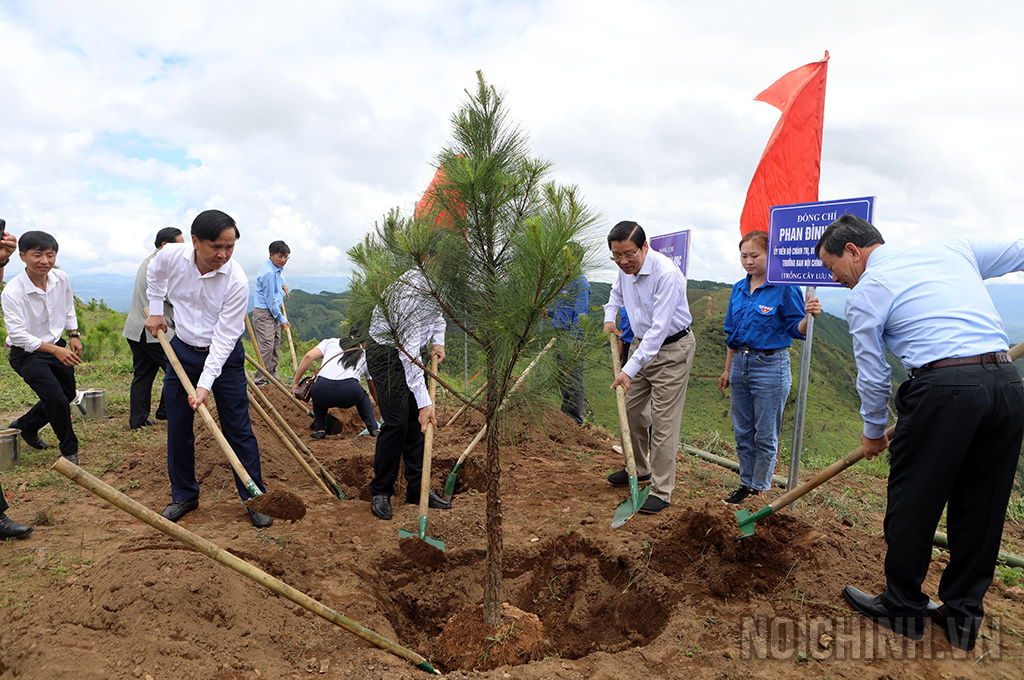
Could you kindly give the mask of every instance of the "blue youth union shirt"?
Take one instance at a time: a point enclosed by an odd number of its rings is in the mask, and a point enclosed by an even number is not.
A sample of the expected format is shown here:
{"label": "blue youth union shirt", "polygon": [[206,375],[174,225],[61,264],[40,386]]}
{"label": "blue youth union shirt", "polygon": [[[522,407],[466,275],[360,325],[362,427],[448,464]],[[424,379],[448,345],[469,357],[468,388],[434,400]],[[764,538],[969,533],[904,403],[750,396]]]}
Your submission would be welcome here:
{"label": "blue youth union shirt", "polygon": [[749,290],[749,275],[733,286],[724,325],[728,346],[734,350],[744,345],[754,349],[769,350],[788,348],[792,345],[792,339],[803,339],[803,335],[798,332],[798,325],[805,315],[801,291],[798,287],[763,284],[751,294]]}

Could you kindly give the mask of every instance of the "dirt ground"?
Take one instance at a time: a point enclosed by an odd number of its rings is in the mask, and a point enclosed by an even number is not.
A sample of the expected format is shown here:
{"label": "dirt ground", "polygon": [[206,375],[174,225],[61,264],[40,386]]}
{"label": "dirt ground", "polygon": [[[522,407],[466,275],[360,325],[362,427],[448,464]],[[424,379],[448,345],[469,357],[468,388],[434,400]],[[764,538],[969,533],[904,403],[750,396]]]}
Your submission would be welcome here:
{"label": "dirt ground", "polygon": [[[447,561],[437,569],[424,568],[400,548],[399,528],[416,531],[417,507],[404,504],[404,481],[398,482],[394,521],[377,521],[368,510],[374,439],[356,434],[363,427],[353,413],[341,413],[347,433],[320,441],[310,439],[309,420],[270,387],[265,391],[344,491],[345,501],[329,496],[309,478],[254,412],[265,483],[295,493],[307,507],[303,519],[256,532],[235,494],[228,464],[197,418],[197,474],[203,490],[199,507],[179,524],[377,633],[424,655],[449,677],[505,680],[659,678],[1020,678],[1024,659],[1024,604],[1015,590],[994,582],[985,601],[990,625],[973,653],[954,651],[934,625],[914,644],[851,613],[840,593],[847,583],[875,593],[883,586],[884,547],[877,513],[862,523],[839,519],[825,504],[806,503],[757,522],[755,536],[740,540],[734,511],[719,500],[736,485],[735,475],[681,453],[676,493],[671,508],[656,516],[637,515],[616,531],[610,527],[613,511],[629,494],[605,483],[601,477],[622,464],[606,435],[578,427],[556,411],[524,417],[506,434],[502,457],[504,530],[503,599],[520,616],[537,615],[541,631],[527,654],[513,653],[510,646],[527,627],[513,624],[492,634],[469,619],[482,601],[485,551],[482,449],[461,469],[452,511],[430,511],[427,535],[445,541]],[[48,519],[26,540],[0,543],[3,585],[0,613],[0,678],[106,678],[250,680],[258,678],[423,678],[426,673],[298,606],[70,483],[7,488],[15,520]],[[164,445],[128,446],[119,469],[104,473],[102,480],[158,513],[169,500]],[[482,424],[476,415],[437,432],[431,486],[440,491],[458,456]],[[947,556],[938,550],[925,588],[934,598]],[[124,423],[110,419],[110,437],[122,436]],[[477,633],[443,634],[451,619],[453,624]],[[465,653],[482,635],[484,651]],[[862,492],[881,494],[884,479]],[[763,497],[746,504],[753,511],[766,502]],[[504,665],[477,671],[497,659]]]}

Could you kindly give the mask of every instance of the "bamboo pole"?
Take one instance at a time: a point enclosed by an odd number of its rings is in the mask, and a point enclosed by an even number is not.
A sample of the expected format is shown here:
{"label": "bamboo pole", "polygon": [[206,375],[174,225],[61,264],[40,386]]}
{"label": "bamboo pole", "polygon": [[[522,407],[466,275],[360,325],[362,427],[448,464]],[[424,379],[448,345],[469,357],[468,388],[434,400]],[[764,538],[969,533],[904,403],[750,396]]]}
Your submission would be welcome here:
{"label": "bamboo pole", "polygon": [[165,534],[182,542],[209,557],[354,635],[409,662],[427,672],[440,675],[424,657],[386,638],[333,610],[323,604],[205,539],[170,521],[86,472],[63,457],[58,457],[57,462],[51,467],[61,474],[122,510]]}
{"label": "bamboo pole", "polygon": [[250,378],[250,387],[256,391],[260,398],[265,404],[270,415],[272,415],[284,433],[290,437],[294,445],[313,460],[319,468],[322,476],[330,486],[334,488],[334,495],[339,499],[344,500],[344,494],[340,487],[324,466],[318,460],[312,452],[294,431],[276,408],[262,392],[258,388]]}
{"label": "bamboo pole", "polygon": [[470,398],[451,418],[445,425],[444,427],[448,427],[465,412],[470,405],[482,392],[486,388],[487,382],[485,381]]}
{"label": "bamboo pole", "polygon": [[289,389],[284,386],[276,377],[272,375],[246,352],[245,357],[248,362],[261,373],[273,384],[277,387],[304,413],[313,418],[313,414],[308,406],[294,396]]}
{"label": "bamboo pole", "polygon": [[257,341],[255,333],[248,314],[245,314],[245,322],[255,352],[258,358],[260,367],[266,370],[260,347]]}
{"label": "bamboo pole", "polygon": [[[295,348],[291,331],[291,325],[289,321],[289,326],[286,330],[292,358],[293,360],[293,369],[296,374],[298,365]],[[284,303],[282,301],[281,308],[282,313],[287,319],[287,315],[285,311]]]}
{"label": "bamboo pole", "polygon": [[[327,493],[333,497],[337,497],[324,483],[322,479],[315,473],[292,443],[289,437],[284,433],[266,410],[261,405],[259,401],[250,399],[250,403],[261,417],[299,464],[315,482]],[[250,392],[255,394],[258,398],[267,399],[252,381],[252,376],[248,376]]]}

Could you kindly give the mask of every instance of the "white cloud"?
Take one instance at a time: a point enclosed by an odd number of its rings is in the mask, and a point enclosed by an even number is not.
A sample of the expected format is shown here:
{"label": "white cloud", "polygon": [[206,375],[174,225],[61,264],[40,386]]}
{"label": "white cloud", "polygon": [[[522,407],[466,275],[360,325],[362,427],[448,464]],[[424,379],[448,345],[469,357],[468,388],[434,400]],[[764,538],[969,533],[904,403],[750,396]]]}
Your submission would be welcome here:
{"label": "white cloud", "polygon": [[652,234],[692,228],[691,277],[727,280],[739,277],[735,247],[746,188],[779,113],[752,98],[783,74],[831,50],[820,195],[822,199],[877,195],[877,223],[890,242],[906,245],[965,233],[1017,238],[1023,216],[1020,117],[1024,95],[1015,84],[1024,65],[1016,28],[1024,18],[1022,6],[1006,1],[970,6],[949,2],[827,4],[798,2],[553,1],[386,0],[378,3],[187,0],[161,4],[100,0],[90,2],[0,1],[0,125],[0,213],[15,232],[36,228],[52,231],[61,242],[61,265],[71,273],[134,272],[160,226],[187,228],[198,211],[215,206],[237,217],[243,234],[235,255],[253,276],[271,239],[282,237],[292,246],[289,274],[348,273],[346,251],[393,205],[410,210],[432,177],[431,161],[449,136],[448,118],[474,86],[477,68],[506,95],[512,117],[530,131],[536,154],[555,162],[554,179],[576,185],[605,220],[592,234],[600,250],[606,228],[620,219],[636,219]]}

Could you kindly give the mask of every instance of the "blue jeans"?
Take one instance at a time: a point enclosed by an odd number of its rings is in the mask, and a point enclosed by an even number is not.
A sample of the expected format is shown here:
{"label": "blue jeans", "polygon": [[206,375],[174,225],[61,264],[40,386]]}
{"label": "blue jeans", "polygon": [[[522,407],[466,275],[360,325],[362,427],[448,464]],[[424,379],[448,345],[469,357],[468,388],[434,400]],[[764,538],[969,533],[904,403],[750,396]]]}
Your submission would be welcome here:
{"label": "blue jeans", "polygon": [[760,353],[739,351],[734,353],[729,376],[731,387],[731,411],[740,469],[740,482],[744,486],[761,491],[770,489],[774,471],[785,403],[791,386],[791,370],[788,350],[781,349],[768,356]]}

